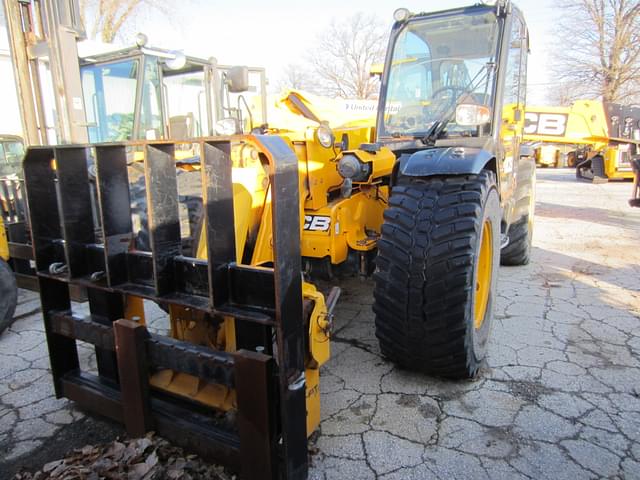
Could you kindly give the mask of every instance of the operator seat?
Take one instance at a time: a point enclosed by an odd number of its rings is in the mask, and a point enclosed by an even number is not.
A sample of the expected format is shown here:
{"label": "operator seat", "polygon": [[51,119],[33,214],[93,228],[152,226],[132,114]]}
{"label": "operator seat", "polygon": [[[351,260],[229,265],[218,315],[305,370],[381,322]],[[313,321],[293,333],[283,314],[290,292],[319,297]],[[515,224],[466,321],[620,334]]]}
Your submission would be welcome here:
{"label": "operator seat", "polygon": [[170,138],[178,140],[193,138],[195,129],[194,126],[194,116],[192,112],[190,112],[185,115],[177,115],[169,118],[169,128]]}

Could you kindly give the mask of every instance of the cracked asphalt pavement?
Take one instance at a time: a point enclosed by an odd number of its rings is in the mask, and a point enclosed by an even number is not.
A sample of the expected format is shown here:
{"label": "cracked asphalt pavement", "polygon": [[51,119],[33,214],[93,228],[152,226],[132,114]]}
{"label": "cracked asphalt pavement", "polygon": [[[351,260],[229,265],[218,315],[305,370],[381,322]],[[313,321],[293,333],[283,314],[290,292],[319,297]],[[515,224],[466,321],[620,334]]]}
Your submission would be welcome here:
{"label": "cracked asphalt pavement", "polygon": [[[344,292],[336,311],[336,332],[332,341],[332,358],[321,371],[322,413],[321,433],[314,441],[310,479],[416,479],[449,478],[533,479],[640,478],[640,220],[640,211],[627,207],[630,183],[590,184],[576,181],[570,170],[539,170],[533,256],[530,266],[501,268],[497,307],[487,362],[476,380],[459,382],[445,381],[399,369],[381,357],[373,327],[371,281],[348,280],[340,283]],[[37,299],[31,292],[21,292],[17,322],[0,337],[0,478],[21,466],[35,468],[62,455],[66,449],[93,441],[105,441],[123,433],[120,427],[82,412],[65,399],[56,400],[47,370],[48,360]],[[90,348],[80,347],[86,363],[93,362]]]}

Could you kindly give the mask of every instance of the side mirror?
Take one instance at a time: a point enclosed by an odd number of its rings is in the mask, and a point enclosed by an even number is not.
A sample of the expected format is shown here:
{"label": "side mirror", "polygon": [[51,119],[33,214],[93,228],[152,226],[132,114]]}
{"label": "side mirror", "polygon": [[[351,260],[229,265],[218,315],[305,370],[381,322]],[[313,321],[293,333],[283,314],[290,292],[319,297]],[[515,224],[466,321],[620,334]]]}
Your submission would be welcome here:
{"label": "side mirror", "polygon": [[226,74],[225,82],[228,86],[229,92],[234,93],[240,93],[248,91],[250,86],[249,83],[249,74],[248,67],[244,66],[233,66]]}

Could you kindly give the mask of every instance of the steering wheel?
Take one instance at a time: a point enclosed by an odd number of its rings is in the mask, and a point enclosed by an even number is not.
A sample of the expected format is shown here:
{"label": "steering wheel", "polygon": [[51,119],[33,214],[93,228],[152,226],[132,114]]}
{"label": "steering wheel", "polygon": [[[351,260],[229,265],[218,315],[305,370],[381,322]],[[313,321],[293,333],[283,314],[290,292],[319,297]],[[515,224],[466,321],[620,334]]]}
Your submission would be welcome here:
{"label": "steering wheel", "polygon": [[393,115],[392,119],[389,123],[390,126],[401,128],[403,130],[409,130],[418,128],[425,122],[424,107],[420,105],[408,105],[402,108],[397,113]]}
{"label": "steering wheel", "polygon": [[[432,110],[431,114],[432,118],[440,119],[443,115],[451,110],[455,105],[460,96],[465,93],[470,95],[473,94],[464,87],[454,86],[445,86],[434,91],[432,95],[432,101],[428,108]],[[450,95],[442,95],[446,92],[450,92]],[[439,97],[443,97],[441,101],[437,100]],[[457,92],[461,92],[458,95]]]}
{"label": "steering wheel", "polygon": [[463,87],[453,86],[446,86],[435,90],[431,96],[431,101],[429,105],[408,105],[400,110],[389,124],[404,130],[409,129],[415,129],[432,121],[442,120],[445,115],[451,111],[460,97],[465,94],[472,95],[472,92]]}

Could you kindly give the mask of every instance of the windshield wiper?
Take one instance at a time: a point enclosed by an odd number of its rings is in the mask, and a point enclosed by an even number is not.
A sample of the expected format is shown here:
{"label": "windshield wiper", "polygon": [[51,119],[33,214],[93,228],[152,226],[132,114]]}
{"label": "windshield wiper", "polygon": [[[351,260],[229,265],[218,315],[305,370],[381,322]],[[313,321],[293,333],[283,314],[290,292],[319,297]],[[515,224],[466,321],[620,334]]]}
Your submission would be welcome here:
{"label": "windshield wiper", "polygon": [[421,136],[420,139],[426,146],[434,146],[436,141],[445,130],[447,125],[451,119],[449,115],[449,118],[445,120],[439,120],[434,122],[424,136]]}
{"label": "windshield wiper", "polygon": [[[450,109],[445,111],[441,119],[435,121],[431,126],[424,136],[420,136],[420,140],[427,146],[434,146],[437,139],[443,134],[446,129],[447,125],[455,119],[455,113],[461,97],[460,94]],[[490,71],[495,67],[495,63],[491,61],[485,64],[470,81],[468,85],[460,89],[464,92],[469,91],[473,92],[482,81],[489,76]],[[485,72],[483,76],[478,78],[482,72]]]}

